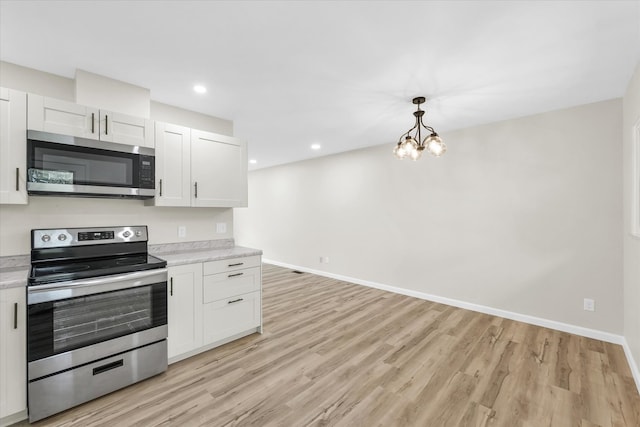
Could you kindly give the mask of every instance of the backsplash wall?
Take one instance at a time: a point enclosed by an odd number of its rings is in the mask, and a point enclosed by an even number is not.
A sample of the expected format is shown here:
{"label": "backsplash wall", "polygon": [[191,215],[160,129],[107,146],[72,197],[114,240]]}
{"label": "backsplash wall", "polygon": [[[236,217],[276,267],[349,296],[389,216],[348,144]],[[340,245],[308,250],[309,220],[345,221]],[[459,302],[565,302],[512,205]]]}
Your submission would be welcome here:
{"label": "backsplash wall", "polygon": [[[233,238],[233,208],[201,208],[155,207],[144,206],[143,201],[139,200],[100,199],[61,197],[31,196],[28,205],[0,205],[0,256],[24,255],[30,253],[30,230],[36,228],[53,228],[126,225],[147,225],[149,229],[149,244],[169,243]],[[216,223],[226,223],[226,233],[216,234]],[[186,226],[186,237],[178,237],[178,226]]]}

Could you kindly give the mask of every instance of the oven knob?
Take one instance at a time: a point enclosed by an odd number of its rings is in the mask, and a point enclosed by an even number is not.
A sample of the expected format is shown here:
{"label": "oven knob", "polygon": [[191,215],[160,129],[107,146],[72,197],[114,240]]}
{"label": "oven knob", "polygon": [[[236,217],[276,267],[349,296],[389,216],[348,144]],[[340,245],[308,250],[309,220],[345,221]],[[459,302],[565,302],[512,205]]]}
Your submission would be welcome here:
{"label": "oven knob", "polygon": [[138,230],[138,231],[135,232],[136,237],[140,237],[142,234],[142,232]]}
{"label": "oven knob", "polygon": [[126,238],[130,237],[131,236],[131,232],[127,230],[128,231],[124,231],[123,233],[123,237]]}
{"label": "oven knob", "polygon": [[58,236],[58,240],[63,241],[65,241],[67,238],[66,234],[61,234]]}
{"label": "oven knob", "polygon": [[45,242],[49,242],[50,240],[50,235],[44,234],[41,238],[42,241]]}

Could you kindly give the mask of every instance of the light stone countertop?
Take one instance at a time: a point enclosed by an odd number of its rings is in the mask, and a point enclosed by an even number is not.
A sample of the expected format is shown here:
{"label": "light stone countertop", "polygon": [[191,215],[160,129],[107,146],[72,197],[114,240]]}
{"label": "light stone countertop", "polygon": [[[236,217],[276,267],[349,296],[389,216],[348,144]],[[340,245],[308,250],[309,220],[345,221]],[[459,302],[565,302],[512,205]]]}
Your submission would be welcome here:
{"label": "light stone countertop", "polygon": [[19,287],[26,287],[30,266],[23,266],[21,267],[14,267],[2,269],[0,271],[0,290],[5,289]]}
{"label": "light stone countertop", "polygon": [[238,246],[234,246],[226,248],[220,248],[188,251],[184,251],[169,253],[154,253],[153,255],[167,261],[169,267],[173,266],[196,263],[234,258],[262,255],[262,250],[255,249]]}
{"label": "light stone countertop", "polygon": [[[262,255],[262,250],[238,246],[235,245],[233,239],[214,241],[190,242],[171,244],[149,245],[149,253],[166,261],[169,267],[174,266],[211,261],[234,258]],[[16,256],[0,258],[0,290],[5,289],[26,286],[30,267],[29,256]]]}

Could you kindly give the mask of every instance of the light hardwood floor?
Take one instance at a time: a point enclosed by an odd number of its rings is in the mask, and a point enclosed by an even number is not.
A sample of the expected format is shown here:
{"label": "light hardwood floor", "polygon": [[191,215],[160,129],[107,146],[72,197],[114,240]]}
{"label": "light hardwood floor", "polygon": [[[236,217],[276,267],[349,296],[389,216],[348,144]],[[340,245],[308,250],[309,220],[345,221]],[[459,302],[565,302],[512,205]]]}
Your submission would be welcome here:
{"label": "light hardwood floor", "polygon": [[317,276],[264,265],[264,335],[256,334],[170,366],[166,373],[39,422],[36,426],[325,426],[550,426],[625,426],[640,427],[640,399],[621,346]]}

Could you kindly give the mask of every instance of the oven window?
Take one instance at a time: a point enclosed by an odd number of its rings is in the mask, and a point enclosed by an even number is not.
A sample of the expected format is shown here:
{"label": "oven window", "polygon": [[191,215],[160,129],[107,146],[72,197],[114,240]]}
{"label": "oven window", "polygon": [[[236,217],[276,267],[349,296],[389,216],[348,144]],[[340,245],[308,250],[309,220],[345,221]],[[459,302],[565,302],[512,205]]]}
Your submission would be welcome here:
{"label": "oven window", "polygon": [[28,309],[28,360],[32,361],[147,329],[166,324],[167,320],[166,291],[166,283],[157,284],[103,293],[32,305]]}
{"label": "oven window", "polygon": [[29,182],[39,182],[84,185],[95,185],[129,187],[134,187],[134,161],[136,155],[99,149],[52,143],[45,143],[33,140],[33,145],[29,176]]}

